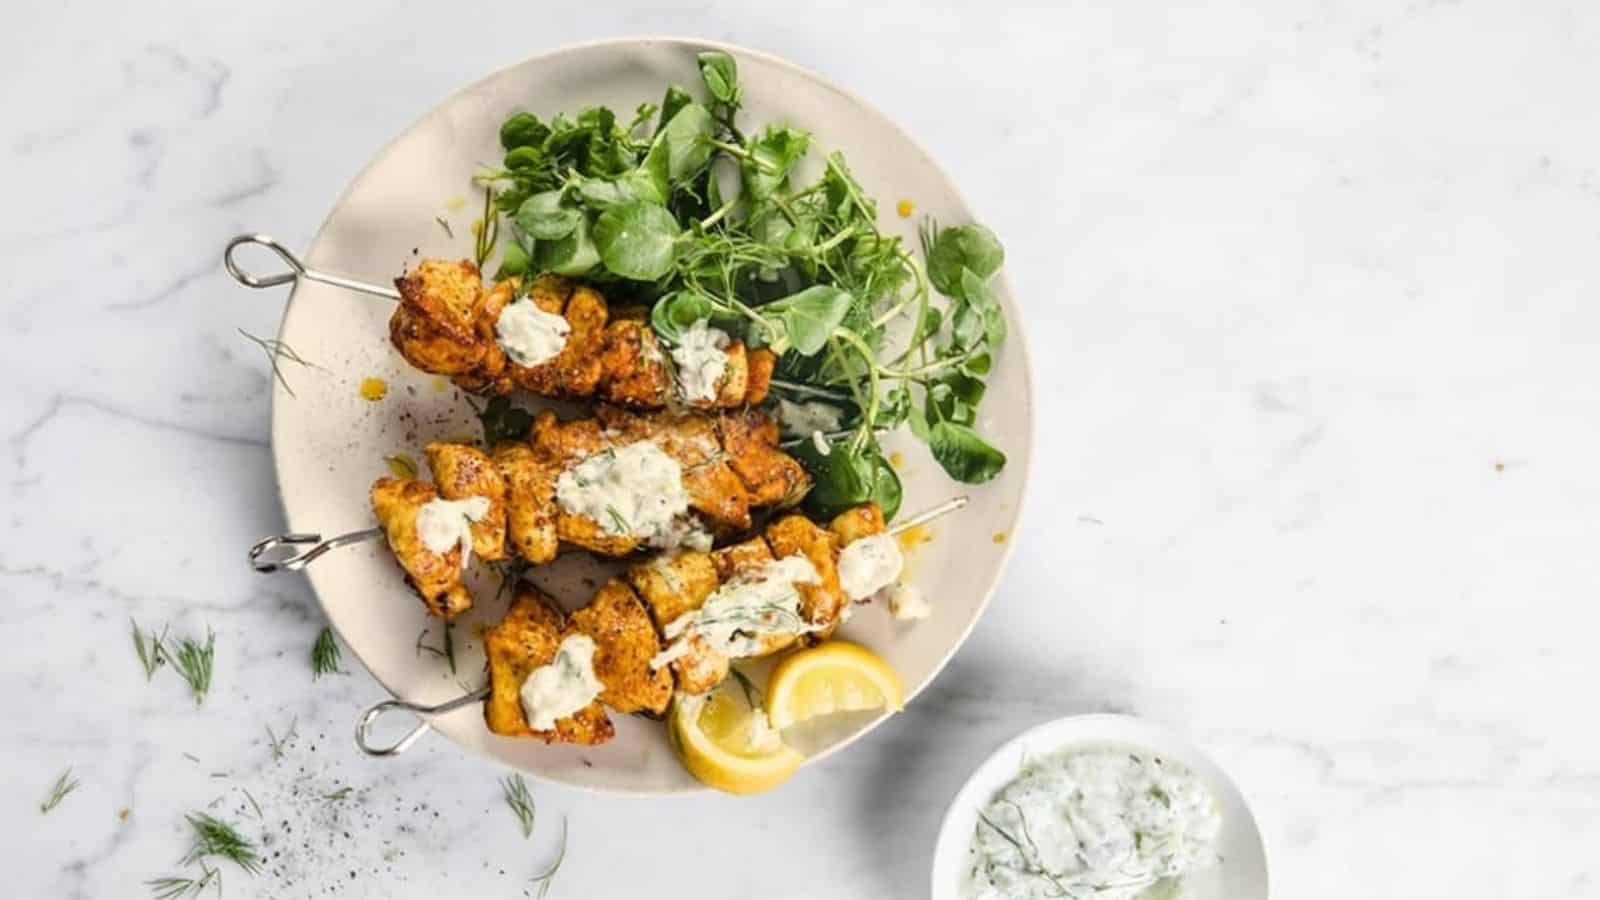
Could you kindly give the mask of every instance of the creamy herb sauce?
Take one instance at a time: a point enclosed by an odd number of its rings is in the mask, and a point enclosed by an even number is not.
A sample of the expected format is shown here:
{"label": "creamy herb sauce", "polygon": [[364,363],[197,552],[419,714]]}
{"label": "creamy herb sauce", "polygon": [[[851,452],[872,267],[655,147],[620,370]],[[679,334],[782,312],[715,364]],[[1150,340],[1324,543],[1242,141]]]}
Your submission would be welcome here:
{"label": "creamy herb sauce", "polygon": [[895,620],[919,620],[928,618],[932,613],[932,609],[922,592],[915,586],[903,583],[894,585],[889,591],[889,604],[891,615]]}
{"label": "creamy herb sauce", "polygon": [[670,353],[676,365],[678,380],[687,401],[710,401],[716,399],[721,381],[725,374],[728,360],[725,351],[730,342],[729,335],[720,329],[710,327],[709,320],[702,319],[697,321],[681,334],[677,344]]}
{"label": "creamy herb sauce", "polygon": [[471,524],[482,519],[489,512],[490,500],[482,497],[473,497],[463,500],[452,501],[441,499],[430,500],[419,509],[414,522],[419,540],[431,552],[442,555],[459,545],[461,551],[461,564],[464,570],[470,558],[472,543]]}
{"label": "creamy herb sauce", "polygon": [[780,397],[778,400],[777,415],[782,433],[787,437],[795,437],[807,435],[817,431],[827,433],[839,430],[842,423],[842,413],[840,409],[827,403],[817,402],[793,402]]}
{"label": "creamy herb sauce", "polygon": [[860,600],[871,596],[895,582],[903,570],[904,560],[896,539],[885,532],[857,539],[844,547],[839,556],[838,573],[841,587],[850,600]]}
{"label": "creamy herb sauce", "polygon": [[713,593],[699,609],[686,613],[665,626],[663,632],[669,643],[651,662],[652,668],[660,668],[688,652],[690,638],[698,636],[724,655],[734,659],[752,656],[764,649],[762,638],[777,634],[802,634],[816,629],[801,615],[798,585],[820,583],[820,576],[813,564],[804,556],[794,555],[770,562],[756,570],[731,578]]}
{"label": "creamy herb sauce", "polygon": [[500,312],[495,325],[497,343],[516,364],[526,367],[535,366],[557,356],[565,345],[571,327],[564,317],[544,311],[528,298],[521,298],[507,305]]}
{"label": "creamy herb sauce", "polygon": [[592,638],[576,634],[569,636],[562,641],[552,662],[531,671],[520,690],[520,699],[530,727],[536,730],[547,731],[554,727],[556,720],[570,716],[589,705],[604,688],[595,674],[593,662],[596,646]]}
{"label": "creamy herb sauce", "polygon": [[651,442],[641,441],[590,456],[558,477],[555,497],[564,511],[594,520],[606,536],[635,536],[655,546],[693,545],[702,542],[696,535],[704,533],[697,523],[683,521],[688,517],[688,499],[679,464]]}
{"label": "creamy herb sauce", "polygon": [[969,900],[1119,900],[1177,895],[1183,875],[1214,865],[1219,859],[1215,846],[1222,822],[1216,801],[1202,782],[1179,764],[1137,749],[1109,749],[1061,751],[1025,762],[1021,772],[982,810],[969,851],[970,868],[962,894]]}

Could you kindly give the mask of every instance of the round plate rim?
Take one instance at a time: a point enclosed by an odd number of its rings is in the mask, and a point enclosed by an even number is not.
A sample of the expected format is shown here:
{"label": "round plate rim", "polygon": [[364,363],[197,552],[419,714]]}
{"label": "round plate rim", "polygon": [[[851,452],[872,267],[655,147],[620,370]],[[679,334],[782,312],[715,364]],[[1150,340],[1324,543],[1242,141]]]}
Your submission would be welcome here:
{"label": "round plate rim", "polygon": [[[393,152],[398,143],[437,114],[483,84],[522,67],[596,49],[642,45],[667,45],[692,49],[713,49],[756,58],[813,82],[871,113],[928,160],[942,187],[960,205],[970,210],[973,206],[935,156],[903,126],[875,105],[821,74],[772,53],[722,41],[670,35],[641,35],[598,39],[567,44],[498,67],[443,97],[385,142],[349,180],[328,209],[301,257],[311,261],[334,219],[356,187]],[[1036,406],[1030,345],[1010,278],[1004,267],[994,276],[1001,282],[1001,294],[1014,314],[1007,340],[1017,354],[1025,398],[1025,426],[1020,445],[1023,466],[1017,489],[1017,502],[1007,522],[1005,545],[993,575],[970,620],[932,668],[928,678],[905,696],[908,704],[937,679],[989,609],[1013,554],[1033,474]],[[701,785],[677,789],[621,788],[559,778],[521,769],[528,776],[574,788],[617,796],[656,797],[696,795],[712,789]],[[270,430],[275,494],[285,523],[289,514],[282,478],[280,427],[285,427],[279,414],[280,392],[273,391],[270,402]],[[325,618],[366,671],[393,698],[404,699],[366,663],[357,647],[327,613],[327,605],[313,579],[306,578]],[[879,727],[892,714],[886,713],[860,726],[852,735],[807,758],[804,767],[819,762],[852,745]],[[281,340],[288,315],[299,295],[302,282],[297,280],[291,287],[278,323],[278,336]],[[491,763],[513,768],[504,762],[445,736],[454,746]]]}

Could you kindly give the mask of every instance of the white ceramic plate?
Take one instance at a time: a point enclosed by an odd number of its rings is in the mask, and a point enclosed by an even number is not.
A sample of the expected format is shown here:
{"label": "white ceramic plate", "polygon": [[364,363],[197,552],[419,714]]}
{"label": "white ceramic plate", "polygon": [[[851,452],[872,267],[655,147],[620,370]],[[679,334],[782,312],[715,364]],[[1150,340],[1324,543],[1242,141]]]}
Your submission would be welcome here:
{"label": "white ceramic plate", "polygon": [[1064,749],[1138,748],[1181,763],[1203,780],[1220,804],[1223,824],[1218,847],[1223,861],[1218,866],[1185,880],[1184,900],[1267,900],[1268,875],[1262,838],[1244,798],[1230,780],[1201,750],[1183,737],[1153,722],[1130,716],[1097,714],[1067,717],[1036,726],[1004,744],[981,765],[957,793],[944,818],[935,850],[932,877],[932,900],[960,900],[960,886],[969,864],[969,848],[977,823],[977,812],[994,798],[995,794],[1018,775],[1024,759]]}
{"label": "white ceramic plate", "polygon": [[[701,93],[694,55],[712,44],[682,40],[634,39],[576,46],[531,59],[470,86],[434,109],[379,153],[338,201],[305,258],[310,266],[384,284],[420,258],[471,256],[471,226],[482,204],[469,176],[499,161],[498,126],[510,112],[524,108],[543,116],[603,103],[627,115],[642,101],[658,102],[669,81]],[[277,387],[273,400],[273,451],[289,529],[330,535],[372,526],[367,487],[385,471],[385,455],[404,452],[421,461],[420,447],[432,439],[482,435],[464,396],[440,379],[412,370],[388,344],[389,301],[302,281],[290,298],[279,337],[326,371],[287,368],[295,397]],[[973,504],[934,527],[934,540],[911,557],[912,576],[937,609],[932,619],[913,626],[894,624],[882,609],[862,609],[841,633],[886,655],[914,695],[930,681],[966,637],[995,587],[1010,549],[1029,463],[1031,396],[1021,317],[1002,273],[995,286],[1013,327],[995,364],[979,427],[1010,459],[1002,475],[990,484],[967,489]],[[492,576],[480,570],[472,584],[478,605],[455,629],[456,672],[417,643],[440,644],[442,625],[426,617],[384,547],[373,542],[327,554],[307,571],[328,618],[357,657],[396,697],[432,705],[483,684],[480,630],[504,612]],[[893,210],[902,198],[947,224],[971,221],[977,217],[925,151],[881,114],[839,88],[782,60],[732,47],[720,47],[736,56],[744,91],[743,124],[787,121],[814,133],[815,147],[843,150],[860,182],[878,199],[883,224],[916,247],[915,219],[899,219]],[[473,706],[431,720],[436,729],[465,748],[543,778],[595,789],[635,793],[682,792],[699,788],[673,757],[661,724],[618,715],[616,739],[602,748],[559,747],[491,735]],[[888,449],[903,451],[906,514],[963,490],[944,476],[923,446],[903,434],[886,441]],[[573,551],[532,578],[570,608],[582,606],[611,567]],[[357,387],[367,376],[387,380],[388,396],[379,403],[361,399]],[[835,740],[827,753],[857,737],[865,728]],[[538,399],[520,395],[518,404],[537,409]],[[450,222],[453,240],[435,220]]]}

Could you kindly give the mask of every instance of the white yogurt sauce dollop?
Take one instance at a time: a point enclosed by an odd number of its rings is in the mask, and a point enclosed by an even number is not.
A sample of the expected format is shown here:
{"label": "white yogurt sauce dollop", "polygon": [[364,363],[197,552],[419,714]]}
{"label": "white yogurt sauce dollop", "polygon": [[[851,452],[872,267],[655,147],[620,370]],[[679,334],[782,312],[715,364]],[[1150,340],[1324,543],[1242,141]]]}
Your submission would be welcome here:
{"label": "white yogurt sauce dollop", "polygon": [[554,727],[556,720],[570,716],[587,706],[597,697],[604,687],[595,674],[593,662],[596,646],[592,638],[576,634],[567,636],[559,646],[555,657],[549,664],[533,669],[520,689],[520,699],[530,727],[536,730],[547,731]]}
{"label": "white yogurt sauce dollop", "polygon": [[698,635],[714,649],[733,659],[752,656],[763,649],[764,637],[779,634],[802,634],[815,629],[801,615],[798,585],[820,583],[821,577],[813,564],[804,556],[794,555],[767,563],[758,569],[731,578],[713,593],[699,609],[684,614],[666,625],[662,631],[669,644],[651,662],[652,668],[660,668],[688,652],[691,638]]}
{"label": "white yogurt sauce dollop", "polygon": [[443,555],[458,545],[461,549],[461,564],[464,569],[470,559],[472,544],[471,524],[482,519],[490,510],[490,501],[483,497],[472,497],[467,499],[454,501],[439,499],[430,500],[419,509],[415,521],[418,538],[426,548],[434,553]]}
{"label": "white yogurt sauce dollop", "polygon": [[724,351],[731,341],[727,333],[709,325],[709,319],[696,320],[687,330],[682,332],[676,346],[672,348],[671,355],[677,368],[678,380],[686,400],[690,402],[715,400],[727,367],[727,357]]}
{"label": "white yogurt sauce dollop", "polygon": [[857,539],[844,547],[839,556],[838,569],[840,584],[849,599],[860,600],[871,596],[895,582],[903,570],[904,559],[896,539],[886,532]]}
{"label": "white yogurt sauce dollop", "polygon": [[1218,863],[1217,839],[1222,824],[1217,802],[1203,783],[1180,764],[1132,747],[1061,751],[1027,761],[1019,774],[981,812],[969,850],[970,867],[961,893],[969,900],[1135,900],[1155,888],[1160,896],[1174,896],[1184,875]]}
{"label": "white yogurt sauce dollop", "polygon": [[921,591],[913,585],[901,583],[893,586],[889,592],[889,606],[892,617],[897,620],[908,621],[925,619],[931,616],[932,608]]}
{"label": "white yogurt sauce dollop", "polygon": [[673,543],[689,543],[686,527],[680,521],[688,513],[688,498],[679,464],[653,443],[641,441],[590,456],[558,477],[555,496],[563,511],[589,518],[597,523],[603,533],[612,536],[633,536],[657,546]]}
{"label": "white yogurt sauce dollop", "polygon": [[558,355],[564,347],[571,327],[564,317],[541,309],[530,299],[524,297],[506,305],[499,314],[495,326],[497,343],[517,365],[529,367],[548,361]]}
{"label": "white yogurt sauce dollop", "polygon": [[840,429],[844,415],[838,407],[822,402],[796,402],[778,397],[777,416],[784,437],[804,436],[816,432],[831,433]]}

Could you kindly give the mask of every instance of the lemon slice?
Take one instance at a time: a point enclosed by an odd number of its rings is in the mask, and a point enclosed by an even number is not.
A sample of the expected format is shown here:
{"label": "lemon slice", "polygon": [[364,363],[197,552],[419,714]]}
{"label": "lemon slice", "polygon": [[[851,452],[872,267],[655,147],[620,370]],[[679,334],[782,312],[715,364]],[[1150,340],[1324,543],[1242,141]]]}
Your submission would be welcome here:
{"label": "lemon slice", "polygon": [[813,717],[835,713],[885,709],[897,711],[903,708],[903,688],[897,673],[880,656],[856,644],[835,640],[788,655],[778,662],[771,673],[766,696],[770,725],[780,731]]}
{"label": "lemon slice", "polygon": [[730,679],[703,696],[679,696],[674,703],[669,730],[673,744],[685,766],[698,780],[716,789],[735,794],[752,794],[772,789],[787,780],[804,762],[803,755],[784,744],[759,707],[751,708]]}

